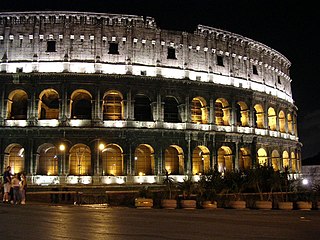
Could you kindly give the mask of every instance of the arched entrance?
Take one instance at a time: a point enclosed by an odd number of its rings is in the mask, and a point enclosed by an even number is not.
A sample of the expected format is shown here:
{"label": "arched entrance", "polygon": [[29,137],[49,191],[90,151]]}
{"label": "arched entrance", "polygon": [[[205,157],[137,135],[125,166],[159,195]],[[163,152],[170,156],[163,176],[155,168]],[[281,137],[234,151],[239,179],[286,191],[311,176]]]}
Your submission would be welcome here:
{"label": "arched entrance", "polygon": [[268,166],[268,159],[266,150],[264,148],[260,148],[259,150],[258,148],[257,155],[258,164],[262,166]]}
{"label": "arched entrance", "polygon": [[115,144],[108,144],[102,151],[102,175],[113,176],[119,176],[123,175],[123,151],[121,147],[119,145]]}
{"label": "arched entrance", "polygon": [[165,170],[170,174],[176,175],[180,175],[184,174],[184,156],[182,148],[176,145],[170,145],[165,151]]}
{"label": "arched entrance", "polygon": [[135,153],[135,158],[134,156],[135,164],[135,175],[143,176],[146,175],[154,175],[155,171],[154,151],[152,147],[149,145],[145,144],[141,144],[136,148]]}
{"label": "arched entrance", "polygon": [[192,157],[192,171],[193,175],[203,174],[209,171],[210,169],[210,153],[207,147],[203,146],[198,146],[194,149]]}
{"label": "arched entrance", "polygon": [[10,144],[5,150],[4,160],[4,164],[3,169],[6,169],[7,166],[11,166],[11,171],[14,175],[14,173],[19,173],[24,171],[25,159],[25,149],[19,144]]}
{"label": "arched entrance", "polygon": [[70,150],[69,161],[70,171],[70,175],[91,175],[91,151],[89,147],[84,144],[75,144]]}
{"label": "arched entrance", "polygon": [[50,143],[46,143],[39,146],[37,153],[38,153],[37,160],[37,169],[36,174],[39,175],[58,175],[59,169],[59,159],[61,162],[62,158],[59,155],[58,149],[52,144]]}
{"label": "arched entrance", "polygon": [[218,170],[219,172],[232,171],[233,169],[232,151],[231,150],[228,146],[223,146],[218,149]]}

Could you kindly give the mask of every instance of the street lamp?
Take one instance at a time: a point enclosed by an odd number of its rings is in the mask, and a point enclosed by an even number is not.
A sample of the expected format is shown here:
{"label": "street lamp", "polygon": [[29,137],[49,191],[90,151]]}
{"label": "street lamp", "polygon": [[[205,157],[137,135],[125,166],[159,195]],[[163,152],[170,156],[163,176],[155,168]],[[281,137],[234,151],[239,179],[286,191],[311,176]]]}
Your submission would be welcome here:
{"label": "street lamp", "polygon": [[61,172],[64,176],[65,174],[65,150],[66,148],[64,144],[60,144],[59,149],[62,153],[63,151],[63,156],[61,170],[62,170]]}
{"label": "street lamp", "polygon": [[99,143],[99,139],[98,141],[97,154],[97,160],[96,169],[96,173],[99,174],[99,170],[100,166],[99,162],[100,160],[100,151],[103,151],[105,149],[105,145],[103,143]]}

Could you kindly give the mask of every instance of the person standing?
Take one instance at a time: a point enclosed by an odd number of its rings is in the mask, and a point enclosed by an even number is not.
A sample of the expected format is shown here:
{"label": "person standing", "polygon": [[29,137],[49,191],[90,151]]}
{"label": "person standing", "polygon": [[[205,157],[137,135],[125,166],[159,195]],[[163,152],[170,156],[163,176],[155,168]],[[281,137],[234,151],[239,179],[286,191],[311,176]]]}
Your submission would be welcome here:
{"label": "person standing", "polygon": [[20,181],[18,173],[17,175],[16,173],[12,179],[13,196],[13,204],[19,204],[21,200],[20,189]]}
{"label": "person standing", "polygon": [[6,170],[3,175],[4,181],[4,189],[3,202],[5,203],[9,203],[9,196],[11,188],[11,176],[12,176],[11,172],[11,168],[9,165],[6,169]]}
{"label": "person standing", "polygon": [[21,197],[21,204],[25,204],[26,200],[26,196],[27,184],[26,175],[25,177],[24,173],[21,173],[20,189]]}

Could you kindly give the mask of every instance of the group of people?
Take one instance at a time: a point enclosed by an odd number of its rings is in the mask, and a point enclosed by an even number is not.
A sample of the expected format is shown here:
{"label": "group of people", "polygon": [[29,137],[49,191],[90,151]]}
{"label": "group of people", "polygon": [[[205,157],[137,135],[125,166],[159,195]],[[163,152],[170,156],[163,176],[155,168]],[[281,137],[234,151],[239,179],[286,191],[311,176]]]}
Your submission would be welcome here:
{"label": "group of people", "polygon": [[9,165],[3,175],[3,202],[5,203],[20,204],[25,204],[26,200],[26,196],[27,182],[24,173],[18,173],[12,174],[11,172],[11,168]]}

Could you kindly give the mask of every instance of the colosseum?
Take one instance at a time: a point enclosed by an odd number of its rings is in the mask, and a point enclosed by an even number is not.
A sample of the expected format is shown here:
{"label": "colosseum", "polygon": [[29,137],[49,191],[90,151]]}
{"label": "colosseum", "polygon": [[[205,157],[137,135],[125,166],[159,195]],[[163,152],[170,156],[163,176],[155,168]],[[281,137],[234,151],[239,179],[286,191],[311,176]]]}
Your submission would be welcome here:
{"label": "colosseum", "polygon": [[193,33],[161,29],[157,26],[154,18],[130,15],[83,12],[10,12],[0,13],[0,77],[1,91],[0,120],[0,169],[2,173],[9,164],[14,172],[25,172],[31,185],[38,186],[62,185],[77,186],[117,185],[148,183],[159,184],[166,171],[179,182],[191,175],[196,180],[202,174],[215,166],[220,172],[251,168],[258,164],[268,164],[278,171],[288,167],[293,174],[299,175],[301,171],[301,145],[297,133],[297,110],[292,97],[289,60],[279,52],[261,43],[238,34],[207,26],[198,25]]}

